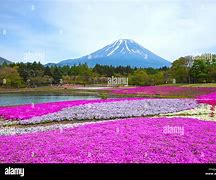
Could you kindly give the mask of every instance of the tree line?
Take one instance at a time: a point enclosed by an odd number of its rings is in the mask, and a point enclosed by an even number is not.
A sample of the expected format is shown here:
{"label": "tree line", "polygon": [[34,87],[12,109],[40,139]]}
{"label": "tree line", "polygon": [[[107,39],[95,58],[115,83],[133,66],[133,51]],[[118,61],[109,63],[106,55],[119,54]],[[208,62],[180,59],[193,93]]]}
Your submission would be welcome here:
{"label": "tree line", "polygon": [[194,57],[190,56],[181,57],[173,62],[171,68],[170,68],[168,73],[171,77],[176,79],[176,82],[181,83],[215,83],[216,81],[216,55],[214,54],[202,54],[204,55]]}
{"label": "tree line", "polygon": [[26,63],[15,63],[7,64],[5,63],[0,66],[0,86],[7,87],[28,87],[45,86],[53,84],[55,85],[64,84],[80,84],[84,85],[89,84],[107,84],[107,78],[112,76],[117,77],[128,77],[130,85],[156,85],[170,83],[175,79],[177,83],[195,83],[216,82],[216,55],[214,55],[209,59],[202,55],[196,57],[188,56],[182,57],[176,60],[172,63],[171,67],[164,67],[156,69],[154,68],[133,68],[129,66],[123,67],[124,66],[113,67],[115,66],[101,65],[97,64],[95,67],[91,68],[86,64],[82,64],[71,66],[51,66],[51,67],[42,65],[40,62]]}

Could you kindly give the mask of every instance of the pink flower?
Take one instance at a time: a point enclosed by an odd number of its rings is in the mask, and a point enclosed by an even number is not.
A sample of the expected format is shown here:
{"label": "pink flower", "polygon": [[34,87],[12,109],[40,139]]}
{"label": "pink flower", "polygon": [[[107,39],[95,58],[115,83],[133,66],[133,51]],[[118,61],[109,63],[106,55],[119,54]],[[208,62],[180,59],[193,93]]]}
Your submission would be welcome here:
{"label": "pink flower", "polygon": [[12,107],[0,107],[0,116],[4,118],[9,120],[20,119],[28,119],[37,116],[41,116],[47,114],[56,112],[61,110],[64,108],[82,105],[82,104],[101,103],[116,101],[133,100],[142,99],[144,98],[118,98],[114,99],[100,100],[102,99],[96,100],[80,100],[68,101],[58,102],[54,102],[35,104],[34,108],[33,109],[31,104],[25,105],[16,106]]}
{"label": "pink flower", "polygon": [[[215,139],[216,129],[216,122],[201,121],[197,119],[185,118],[132,118],[130,119],[125,119],[85,125],[81,125],[74,128],[62,129],[62,131],[56,130],[18,135],[4,136],[0,136],[0,162],[5,163],[216,163],[216,143]],[[170,133],[164,132],[164,127],[180,127],[184,129],[184,133],[180,134],[171,132]],[[118,134],[116,130],[119,129]]]}
{"label": "pink flower", "polygon": [[184,95],[190,97],[194,97],[198,95],[205,94],[213,92],[216,92],[216,88],[200,87],[186,87],[168,86],[139,86],[141,87],[123,88],[118,89],[110,91],[114,94],[132,94],[151,95]]}

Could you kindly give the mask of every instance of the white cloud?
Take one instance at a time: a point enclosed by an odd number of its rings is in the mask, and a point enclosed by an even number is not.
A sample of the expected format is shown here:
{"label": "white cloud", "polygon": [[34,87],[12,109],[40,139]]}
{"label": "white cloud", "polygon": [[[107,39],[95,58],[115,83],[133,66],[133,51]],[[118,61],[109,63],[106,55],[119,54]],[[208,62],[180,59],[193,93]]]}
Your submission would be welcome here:
{"label": "white cloud", "polygon": [[[37,27],[40,31],[41,32],[33,31],[24,25],[15,24],[7,26],[14,26],[20,30],[15,32],[20,38],[19,42],[23,47],[18,50],[27,50],[44,51],[47,55],[48,62],[58,61],[63,59],[79,57],[90,53],[118,39],[123,38],[132,39],[144,46],[144,47],[169,60],[173,60],[184,55],[201,53],[205,52],[216,47],[216,37],[214,32],[216,28],[216,24],[214,22],[216,18],[216,2],[212,1],[192,1],[188,2],[178,1],[140,1],[113,1],[108,0],[100,1],[87,1],[66,0],[62,1],[46,1],[35,4],[35,12],[38,17],[37,21],[43,21],[50,25],[51,30],[43,32],[43,26]],[[31,22],[36,25],[37,26],[37,22]],[[10,45],[8,49],[12,48]]]}

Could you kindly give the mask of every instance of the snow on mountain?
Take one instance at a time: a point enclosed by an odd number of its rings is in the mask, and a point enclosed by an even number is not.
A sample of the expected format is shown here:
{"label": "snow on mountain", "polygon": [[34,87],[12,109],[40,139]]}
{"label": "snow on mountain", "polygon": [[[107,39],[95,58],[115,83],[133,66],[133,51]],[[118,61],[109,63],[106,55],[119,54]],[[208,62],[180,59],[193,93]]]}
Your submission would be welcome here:
{"label": "snow on mountain", "polygon": [[80,58],[74,59],[70,59],[59,62],[57,65],[72,65],[82,63],[86,63],[91,67],[95,66],[96,64],[107,65],[120,66],[125,66],[129,65],[132,67],[151,67],[158,68],[164,66],[169,66],[171,63],[150,51],[146,49],[134,41],[133,40],[125,39],[119,39],[113,43],[108,45],[101,49],[86,56],[84,56]]}

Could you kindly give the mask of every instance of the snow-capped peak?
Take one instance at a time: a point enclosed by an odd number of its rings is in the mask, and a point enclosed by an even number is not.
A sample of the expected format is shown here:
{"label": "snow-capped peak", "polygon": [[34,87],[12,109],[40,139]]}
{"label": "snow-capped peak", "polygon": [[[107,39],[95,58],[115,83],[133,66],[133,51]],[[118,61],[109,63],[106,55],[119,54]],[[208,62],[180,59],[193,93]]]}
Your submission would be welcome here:
{"label": "snow-capped peak", "polygon": [[134,41],[130,39],[120,39],[90,54],[77,59],[71,59],[62,61],[58,64],[64,65],[65,64],[71,64],[86,63],[90,66],[92,67],[97,64],[105,65],[124,66],[130,65],[132,67],[156,67],[169,66],[170,62],[153,53],[147,49],[146,49]]}
{"label": "snow-capped peak", "polygon": [[107,47],[106,50],[105,48],[106,56],[116,55],[115,54],[119,53],[124,54],[130,53],[134,53],[136,52],[132,50],[134,49],[129,49],[133,46],[131,44],[135,43],[136,44],[133,40],[127,39],[121,39],[117,40],[113,43],[105,47]]}
{"label": "snow-capped peak", "polygon": [[147,50],[140,45],[134,41],[130,39],[121,39],[117,40],[111,44],[110,44],[99,50],[89,55],[88,55],[87,59],[91,59],[98,58],[114,56],[137,56],[142,57],[142,58],[147,60],[148,59],[146,55],[146,53],[149,53],[148,50]]}

